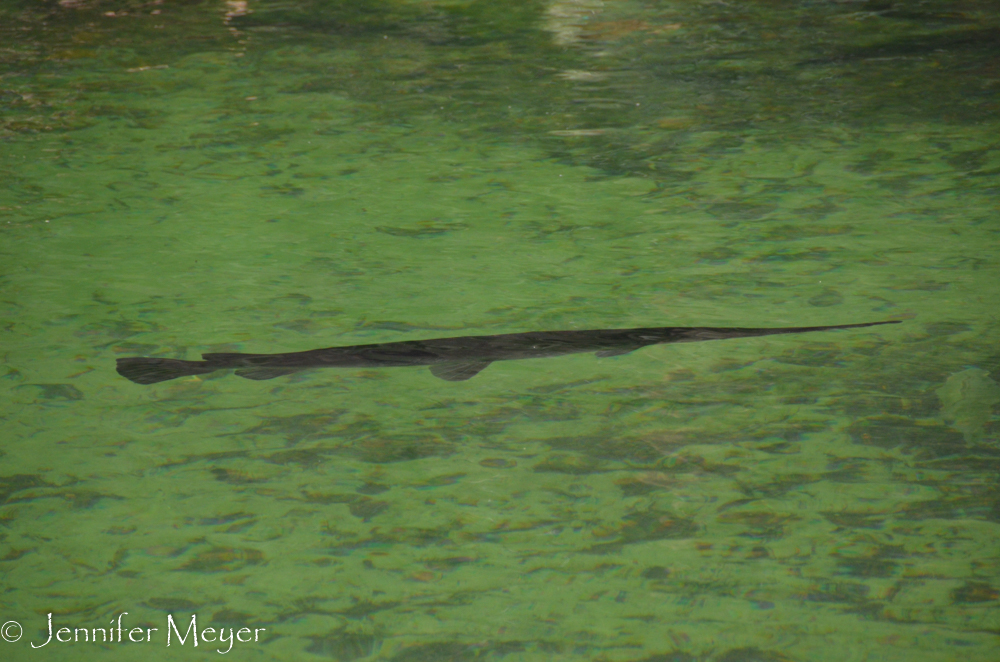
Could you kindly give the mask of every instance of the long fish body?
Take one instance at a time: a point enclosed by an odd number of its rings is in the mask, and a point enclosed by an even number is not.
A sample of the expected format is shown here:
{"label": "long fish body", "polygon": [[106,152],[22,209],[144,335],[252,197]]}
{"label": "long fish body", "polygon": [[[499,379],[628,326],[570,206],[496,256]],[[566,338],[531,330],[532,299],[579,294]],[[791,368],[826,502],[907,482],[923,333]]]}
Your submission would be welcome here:
{"label": "long fish body", "polygon": [[137,384],[152,384],[180,377],[204,374],[224,369],[235,369],[237,375],[251,380],[266,380],[308,369],[329,367],[348,368],[366,368],[428,366],[435,376],[448,381],[464,381],[474,376],[494,361],[545,358],[593,351],[599,357],[623,355],[650,345],[860,328],[895,323],[899,321],[883,321],[857,324],[829,326],[770,328],[663,327],[613,329],[551,331],[445,338],[338,347],[277,354],[214,353],[202,354],[202,361],[144,357],[117,358],[117,372]]}

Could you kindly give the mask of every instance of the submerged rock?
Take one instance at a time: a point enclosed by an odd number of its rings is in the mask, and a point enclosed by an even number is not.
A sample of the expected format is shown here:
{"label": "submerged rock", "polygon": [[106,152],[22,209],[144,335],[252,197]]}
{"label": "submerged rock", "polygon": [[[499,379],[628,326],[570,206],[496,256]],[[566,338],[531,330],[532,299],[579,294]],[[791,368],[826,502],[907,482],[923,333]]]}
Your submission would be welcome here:
{"label": "submerged rock", "polygon": [[1000,386],[989,375],[988,371],[978,368],[970,368],[951,375],[940,388],[935,391],[942,404],[941,415],[949,426],[961,432],[967,442],[978,441],[986,424],[991,420],[993,406],[1000,401]]}

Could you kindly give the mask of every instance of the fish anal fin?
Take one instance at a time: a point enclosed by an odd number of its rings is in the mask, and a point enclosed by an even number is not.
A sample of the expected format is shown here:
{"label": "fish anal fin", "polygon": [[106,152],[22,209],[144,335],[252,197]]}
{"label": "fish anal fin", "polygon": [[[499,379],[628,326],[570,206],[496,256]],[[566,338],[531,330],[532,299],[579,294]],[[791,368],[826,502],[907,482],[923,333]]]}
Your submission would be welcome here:
{"label": "fish anal fin", "polygon": [[443,363],[430,366],[430,371],[434,376],[447,381],[464,381],[473,377],[487,367],[491,362],[485,362]]}
{"label": "fish anal fin", "polygon": [[256,380],[267,380],[299,372],[301,368],[272,368],[263,367],[259,368],[243,368],[235,371],[236,375],[247,379]]}
{"label": "fish anal fin", "polygon": [[596,357],[603,358],[623,355],[628,354],[640,348],[639,346],[635,346],[631,347],[626,347],[597,351],[595,354]]}

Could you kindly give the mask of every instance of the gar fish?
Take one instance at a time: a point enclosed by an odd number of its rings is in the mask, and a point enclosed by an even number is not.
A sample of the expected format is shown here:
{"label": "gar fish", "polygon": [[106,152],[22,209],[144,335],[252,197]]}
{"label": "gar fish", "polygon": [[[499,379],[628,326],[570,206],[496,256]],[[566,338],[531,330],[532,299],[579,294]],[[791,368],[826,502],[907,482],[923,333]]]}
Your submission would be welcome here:
{"label": "gar fish", "polygon": [[614,329],[549,331],[479,336],[470,336],[347,346],[277,354],[203,353],[201,362],[165,358],[131,357],[117,359],[117,372],[137,384],[151,384],[180,377],[204,374],[223,369],[236,369],[236,375],[253,380],[266,380],[308,369],[326,367],[359,368],[420,366],[428,365],[433,376],[449,381],[463,381],[471,378],[495,361],[552,357],[594,351],[599,358],[623,355],[651,345],[846,329],[898,323],[896,320],[832,326],[765,328],[665,327]]}

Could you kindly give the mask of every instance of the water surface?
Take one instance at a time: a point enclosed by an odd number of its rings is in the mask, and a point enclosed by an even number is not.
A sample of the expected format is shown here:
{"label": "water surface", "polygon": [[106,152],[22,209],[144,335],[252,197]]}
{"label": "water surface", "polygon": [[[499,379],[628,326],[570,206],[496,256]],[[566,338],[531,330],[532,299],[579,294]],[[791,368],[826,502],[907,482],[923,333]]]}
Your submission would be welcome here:
{"label": "water surface", "polygon": [[[4,2],[0,2],[0,223],[2,259],[0,513],[0,620],[22,623],[23,638],[0,646],[4,660],[178,659],[216,650],[216,644],[166,646],[166,617],[218,629],[263,628],[258,642],[236,643],[227,655],[256,660],[599,660],[613,662],[993,661],[1000,645],[1000,510],[996,317],[1000,18],[993,3],[472,1]],[[325,370],[258,383],[219,373],[142,388],[114,373],[116,356],[196,358],[205,351],[286,352],[342,345],[543,330],[664,326],[799,326],[902,318],[905,324],[830,333],[655,347],[612,359],[581,356],[498,363],[468,382],[444,383],[424,369]],[[123,613],[126,626],[160,628],[146,643],[45,642],[47,615],[68,628],[102,628]]]}

